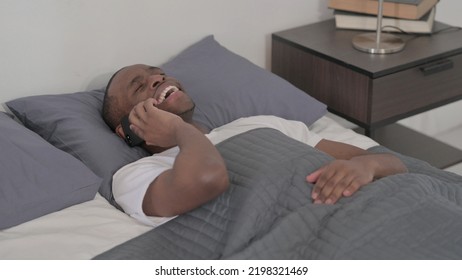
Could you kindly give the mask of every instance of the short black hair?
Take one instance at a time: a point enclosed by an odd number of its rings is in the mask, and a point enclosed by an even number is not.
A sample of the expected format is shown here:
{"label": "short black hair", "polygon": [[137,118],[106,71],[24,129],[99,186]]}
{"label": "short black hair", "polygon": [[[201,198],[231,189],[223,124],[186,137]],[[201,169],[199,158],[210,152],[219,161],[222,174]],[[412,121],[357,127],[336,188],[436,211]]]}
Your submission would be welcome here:
{"label": "short black hair", "polygon": [[119,111],[118,101],[116,97],[112,96],[109,95],[109,89],[111,85],[113,80],[115,77],[123,68],[121,68],[113,74],[109,80],[107,85],[105,89],[104,97],[103,101],[102,114],[103,119],[110,128],[114,131],[120,120],[122,112]]}

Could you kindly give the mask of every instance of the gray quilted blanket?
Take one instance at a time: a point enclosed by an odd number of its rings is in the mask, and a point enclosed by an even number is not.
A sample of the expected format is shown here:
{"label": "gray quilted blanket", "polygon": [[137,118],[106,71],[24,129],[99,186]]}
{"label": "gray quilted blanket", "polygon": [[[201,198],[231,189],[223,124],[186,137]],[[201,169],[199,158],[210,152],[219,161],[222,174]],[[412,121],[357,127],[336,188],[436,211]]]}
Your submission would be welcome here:
{"label": "gray quilted blanket", "polygon": [[[161,226],[116,247],[96,257],[96,259],[462,259],[462,177],[452,173],[441,171],[419,160],[399,155],[409,168],[410,173],[391,176],[375,181],[361,189],[351,197],[341,199],[334,205],[314,205],[309,197],[313,186],[305,181],[305,176],[331,160],[329,156],[271,129],[257,129],[231,138],[217,146],[225,159],[229,172],[231,183],[229,190],[214,200]],[[371,152],[392,152],[383,147],[374,147]]]}

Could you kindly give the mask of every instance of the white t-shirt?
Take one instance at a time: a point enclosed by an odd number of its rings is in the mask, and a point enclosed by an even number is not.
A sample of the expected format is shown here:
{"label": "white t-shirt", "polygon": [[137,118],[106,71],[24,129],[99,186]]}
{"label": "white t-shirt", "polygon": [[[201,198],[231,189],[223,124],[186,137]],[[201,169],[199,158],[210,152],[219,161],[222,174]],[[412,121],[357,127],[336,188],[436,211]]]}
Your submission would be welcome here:
{"label": "white t-shirt", "polygon": [[[146,192],[151,182],[164,171],[172,168],[175,159],[179,151],[179,147],[175,147],[161,153],[140,159],[123,167],[117,171],[113,177],[113,185],[112,187],[115,200],[123,209],[125,213],[145,224],[155,227],[170,220],[175,217],[158,217],[146,216],[142,209],[142,203]],[[307,144],[313,147],[323,138],[311,131],[303,122],[287,120],[274,116],[254,116],[252,117],[242,118],[212,130],[206,137],[215,145],[231,137],[256,128],[273,128],[283,133],[292,138]],[[375,145],[373,141],[364,148]]]}

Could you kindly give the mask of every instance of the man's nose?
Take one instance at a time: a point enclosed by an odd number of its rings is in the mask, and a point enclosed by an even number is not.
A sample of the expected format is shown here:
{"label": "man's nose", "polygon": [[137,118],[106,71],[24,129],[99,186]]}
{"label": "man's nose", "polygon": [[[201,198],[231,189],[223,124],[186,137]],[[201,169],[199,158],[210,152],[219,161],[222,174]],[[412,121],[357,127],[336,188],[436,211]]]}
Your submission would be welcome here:
{"label": "man's nose", "polygon": [[149,83],[151,87],[151,88],[155,88],[157,86],[165,80],[165,76],[164,75],[154,74],[156,75],[151,75],[149,78]]}

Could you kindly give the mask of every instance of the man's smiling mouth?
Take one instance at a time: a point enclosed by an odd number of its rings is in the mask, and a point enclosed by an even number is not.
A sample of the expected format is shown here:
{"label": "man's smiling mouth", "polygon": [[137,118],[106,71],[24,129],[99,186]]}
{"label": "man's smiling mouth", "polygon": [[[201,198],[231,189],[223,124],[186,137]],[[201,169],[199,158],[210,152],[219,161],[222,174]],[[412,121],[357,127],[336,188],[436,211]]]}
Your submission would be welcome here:
{"label": "man's smiling mouth", "polygon": [[173,93],[179,91],[178,87],[174,86],[168,86],[163,90],[157,99],[158,105],[159,105],[165,100]]}

